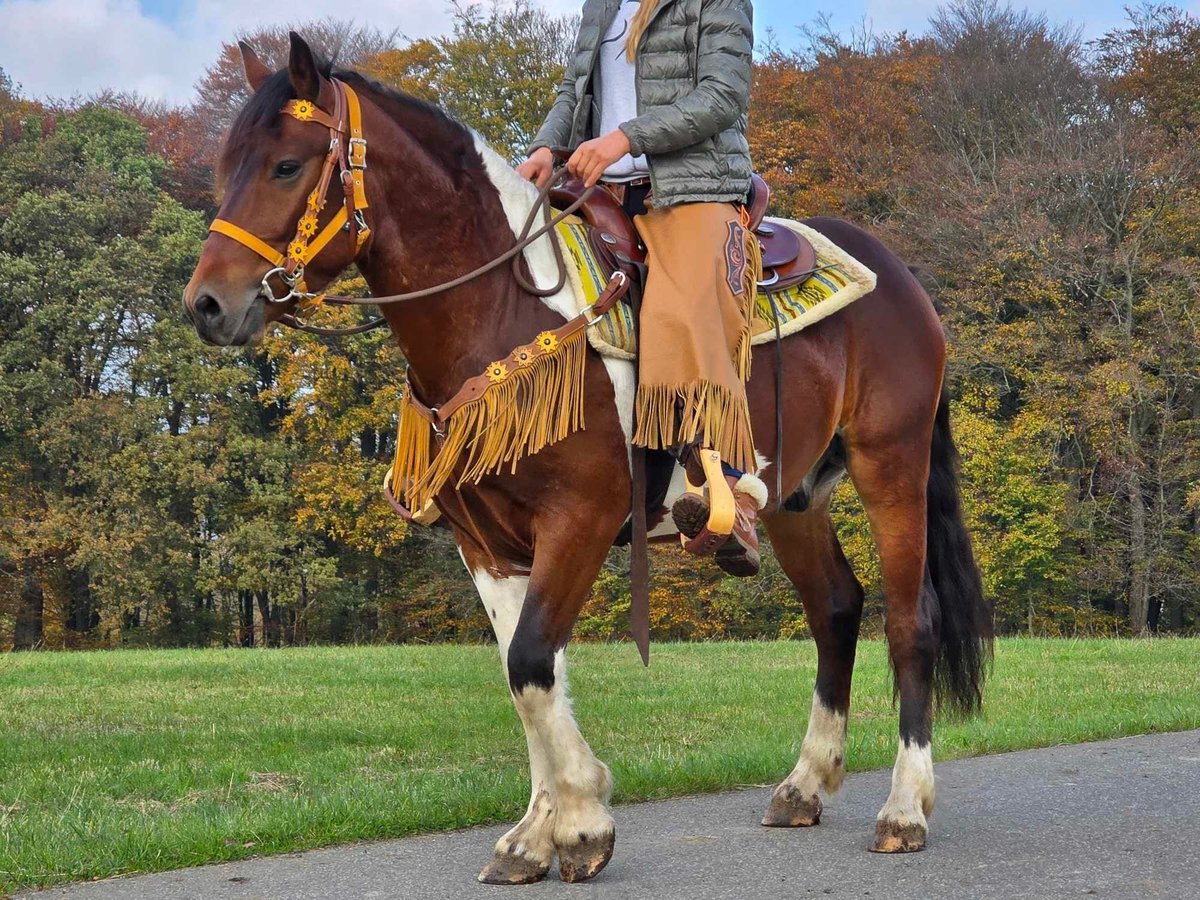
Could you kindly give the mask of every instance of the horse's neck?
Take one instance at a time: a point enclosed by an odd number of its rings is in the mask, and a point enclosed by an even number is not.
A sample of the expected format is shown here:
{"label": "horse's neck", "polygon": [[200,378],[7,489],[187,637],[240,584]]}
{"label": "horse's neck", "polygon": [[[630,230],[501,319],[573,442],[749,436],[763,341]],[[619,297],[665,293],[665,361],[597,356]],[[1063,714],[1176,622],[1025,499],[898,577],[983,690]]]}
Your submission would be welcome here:
{"label": "horse's neck", "polygon": [[[450,281],[494,259],[514,244],[514,234],[498,191],[484,171],[468,190],[444,189],[449,180],[445,175],[427,177],[391,164],[382,174],[382,190],[372,199],[371,216],[374,235],[363,273],[374,294],[383,295],[422,289]],[[504,264],[464,286],[418,300],[385,307],[385,314],[411,369],[410,376],[425,403],[445,402],[467,378],[479,374],[489,362],[505,357],[516,345],[531,340],[538,330],[555,325],[549,309],[519,287],[508,264]],[[425,191],[413,191],[413,185],[423,185]],[[376,162],[376,173],[385,167]]]}

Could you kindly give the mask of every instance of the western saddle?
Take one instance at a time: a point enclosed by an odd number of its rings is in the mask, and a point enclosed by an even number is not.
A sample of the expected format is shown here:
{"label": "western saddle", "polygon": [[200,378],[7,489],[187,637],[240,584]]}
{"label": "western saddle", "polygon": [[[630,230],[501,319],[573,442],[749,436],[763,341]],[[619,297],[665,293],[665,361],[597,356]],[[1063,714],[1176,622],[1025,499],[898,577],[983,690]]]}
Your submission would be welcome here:
{"label": "western saddle", "polygon": [[[810,242],[791,229],[763,221],[770,199],[770,188],[759,175],[753,174],[748,208],[750,223],[762,249],[763,277],[759,284],[760,290],[771,292],[784,290],[806,280],[817,268],[816,253]],[[646,253],[633,222],[615,198],[604,189],[595,191],[578,211],[588,228],[589,240],[608,277],[619,270],[632,277],[645,261]],[[576,202],[585,190],[582,180],[571,178],[550,192],[551,204],[561,210]]]}

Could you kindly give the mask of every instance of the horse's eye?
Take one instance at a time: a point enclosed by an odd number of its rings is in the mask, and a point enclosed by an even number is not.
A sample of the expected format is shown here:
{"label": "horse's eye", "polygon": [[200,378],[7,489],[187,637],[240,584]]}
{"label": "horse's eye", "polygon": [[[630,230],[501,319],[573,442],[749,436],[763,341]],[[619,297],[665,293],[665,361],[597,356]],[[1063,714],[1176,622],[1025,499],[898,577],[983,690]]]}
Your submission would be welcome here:
{"label": "horse's eye", "polygon": [[301,167],[300,163],[290,160],[286,160],[277,164],[274,171],[274,178],[283,179],[291,178],[299,172]]}

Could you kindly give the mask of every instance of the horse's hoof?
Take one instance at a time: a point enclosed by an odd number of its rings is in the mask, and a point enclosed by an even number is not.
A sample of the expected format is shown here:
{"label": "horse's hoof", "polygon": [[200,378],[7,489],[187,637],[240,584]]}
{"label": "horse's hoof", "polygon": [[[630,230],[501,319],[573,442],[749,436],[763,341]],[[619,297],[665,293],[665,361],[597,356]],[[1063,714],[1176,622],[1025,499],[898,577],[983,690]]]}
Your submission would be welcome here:
{"label": "horse's hoof", "polygon": [[768,809],[761,822],[764,827],[806,827],[818,825],[823,807],[819,796],[815,794],[806,798],[792,785],[784,783],[775,790]]}
{"label": "horse's hoof", "polygon": [[613,856],[615,843],[615,831],[589,838],[582,835],[580,843],[569,847],[558,847],[560,877],[563,882],[574,883],[588,880],[600,873]]}
{"label": "horse's hoof", "polygon": [[538,863],[525,857],[506,853],[497,853],[479,874],[478,879],[481,883],[499,885],[517,885],[534,883],[543,879],[549,871],[549,863]]}
{"label": "horse's hoof", "polygon": [[927,826],[915,822],[903,823],[880,820],[876,824],[875,836],[871,848],[871,852],[884,853],[905,853],[925,850],[927,839]]}

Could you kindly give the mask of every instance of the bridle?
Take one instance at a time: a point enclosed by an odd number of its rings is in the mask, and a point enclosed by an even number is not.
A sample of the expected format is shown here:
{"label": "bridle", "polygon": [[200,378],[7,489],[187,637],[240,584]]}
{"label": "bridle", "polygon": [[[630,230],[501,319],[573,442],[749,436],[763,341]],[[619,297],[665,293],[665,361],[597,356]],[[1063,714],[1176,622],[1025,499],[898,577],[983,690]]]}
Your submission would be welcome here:
{"label": "bridle", "polygon": [[[289,101],[279,111],[301,122],[312,122],[325,126],[329,132],[329,146],[317,184],[308,197],[305,210],[298,221],[294,238],[283,253],[243,228],[225,219],[216,218],[210,226],[210,230],[235,240],[264,258],[273,267],[262,277],[262,295],[268,304],[285,304],[297,298],[308,302],[319,296],[307,291],[304,281],[305,266],[343,229],[348,230],[358,256],[371,233],[363,212],[368,208],[364,179],[367,162],[367,142],[363,136],[361,106],[357,95],[349,86],[337,79],[331,79],[335,106],[331,115],[303,98]],[[335,169],[343,188],[343,206],[320,231],[318,222]],[[277,296],[271,282],[277,276],[288,292]]]}
{"label": "bridle", "polygon": [[[293,239],[283,252],[240,226],[218,217],[208,229],[246,246],[272,266],[262,277],[260,294],[268,305],[287,305],[298,300],[297,312],[280,316],[280,323],[302,331],[329,336],[361,333],[388,324],[382,316],[348,328],[324,328],[302,321],[324,303],[336,305],[383,306],[436,295],[470,282],[511,260],[514,276],[523,290],[540,297],[555,295],[566,283],[567,269],[558,240],[550,239],[559,274],[554,286],[544,289],[531,282],[520,269],[520,256],[524,250],[578,210],[596,189],[591,187],[561,212],[553,213],[549,198],[550,190],[568,174],[563,169],[540,190],[514,246],[476,269],[443,283],[407,293],[378,297],[344,297],[309,291],[304,280],[305,268],[341,231],[348,231],[357,261],[372,232],[364,215],[368,205],[364,176],[367,166],[367,142],[363,134],[361,104],[354,90],[338,78],[329,78],[334,100],[332,113],[321,109],[312,100],[289,100],[279,111],[301,122],[313,122],[329,129],[329,146],[317,184],[310,194]],[[343,191],[342,206],[322,229],[318,223],[336,169]],[[287,293],[277,295],[271,281],[277,278]],[[544,224],[533,227],[540,216]]]}

